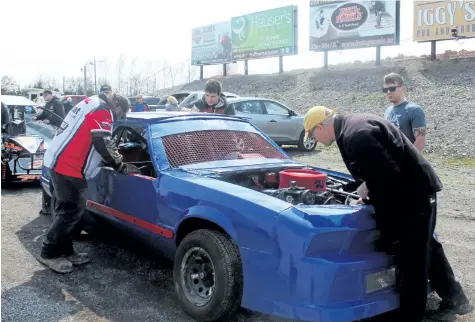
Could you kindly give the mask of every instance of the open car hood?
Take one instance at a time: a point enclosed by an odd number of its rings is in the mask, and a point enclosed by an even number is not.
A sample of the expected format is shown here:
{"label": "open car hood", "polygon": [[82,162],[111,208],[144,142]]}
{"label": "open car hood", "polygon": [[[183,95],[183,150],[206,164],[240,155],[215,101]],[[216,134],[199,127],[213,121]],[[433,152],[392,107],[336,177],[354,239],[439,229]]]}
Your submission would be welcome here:
{"label": "open car hood", "polygon": [[43,141],[44,141],[43,138],[34,136],[18,136],[14,137],[10,137],[9,140],[13,143],[17,145],[22,147],[30,153],[34,153],[38,151],[38,149]]}
{"label": "open car hood", "polygon": [[350,228],[360,230],[366,230],[373,229],[377,226],[372,216],[374,212],[374,207],[367,205],[360,206],[330,205],[308,205],[300,204],[293,207],[303,212],[303,217],[311,223],[315,227],[333,227]]}

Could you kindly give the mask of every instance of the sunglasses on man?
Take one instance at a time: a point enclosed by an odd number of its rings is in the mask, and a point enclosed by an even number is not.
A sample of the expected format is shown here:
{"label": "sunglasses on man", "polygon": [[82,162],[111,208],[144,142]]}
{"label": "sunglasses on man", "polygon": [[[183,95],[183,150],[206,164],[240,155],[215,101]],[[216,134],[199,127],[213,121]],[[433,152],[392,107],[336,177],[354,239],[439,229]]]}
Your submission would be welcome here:
{"label": "sunglasses on man", "polygon": [[383,93],[387,93],[388,91],[393,92],[395,92],[397,88],[402,87],[402,85],[400,85],[398,86],[383,87],[382,89]]}

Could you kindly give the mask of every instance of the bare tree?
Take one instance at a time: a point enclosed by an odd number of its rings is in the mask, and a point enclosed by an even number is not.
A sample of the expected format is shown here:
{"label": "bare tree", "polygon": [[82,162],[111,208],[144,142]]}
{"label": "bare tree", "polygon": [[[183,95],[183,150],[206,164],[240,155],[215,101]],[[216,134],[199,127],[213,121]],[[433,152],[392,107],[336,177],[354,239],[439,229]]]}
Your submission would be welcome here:
{"label": "bare tree", "polygon": [[128,94],[136,95],[138,92],[137,86],[138,84],[138,80],[135,74],[135,71],[137,62],[137,58],[135,57],[133,57],[130,62],[129,67],[128,79],[129,83],[129,90]]}
{"label": "bare tree", "polygon": [[163,88],[167,88],[167,77],[165,76],[169,70],[170,66],[168,59],[165,59],[163,62],[162,71],[161,69],[163,80]]}
{"label": "bare tree", "polygon": [[45,87],[45,81],[42,74],[39,74],[36,79],[33,85],[33,89],[34,88],[44,89]]}
{"label": "bare tree", "polygon": [[118,88],[118,92],[121,92],[122,84],[124,80],[123,79],[123,75],[125,64],[125,59],[124,55],[120,55],[117,62],[117,72],[118,82],[117,84]]}
{"label": "bare tree", "polygon": [[153,66],[152,62],[148,60],[147,62],[146,60],[145,66],[144,79],[143,79],[145,87],[145,91],[148,95],[150,93],[149,91],[150,85],[150,81],[153,75]]}
{"label": "bare tree", "polygon": [[67,86],[65,89],[65,93],[63,94],[72,95],[78,95],[83,93],[83,78],[81,77],[69,77],[67,80]]}
{"label": "bare tree", "polygon": [[59,91],[59,89],[57,85],[58,84],[56,78],[51,76],[49,77],[47,77],[44,82],[44,88],[47,89],[52,90]]}
{"label": "bare tree", "polygon": [[108,57],[103,57],[102,59],[103,63],[103,67],[104,73],[103,77],[104,79],[108,79],[108,75],[110,70],[110,63]]}
{"label": "bare tree", "polygon": [[13,77],[5,75],[1,79],[1,94],[3,95],[12,94],[16,94],[15,90],[18,86],[18,85],[14,79]]}

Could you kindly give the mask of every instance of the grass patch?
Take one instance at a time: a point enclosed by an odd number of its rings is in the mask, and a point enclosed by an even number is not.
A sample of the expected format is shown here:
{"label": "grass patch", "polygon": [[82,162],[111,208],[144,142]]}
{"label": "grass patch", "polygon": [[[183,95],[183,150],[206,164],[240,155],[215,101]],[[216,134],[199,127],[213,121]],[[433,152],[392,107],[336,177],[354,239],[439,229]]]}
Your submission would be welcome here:
{"label": "grass patch", "polygon": [[475,169],[475,158],[462,157],[460,158],[451,158],[447,159],[445,163],[446,163],[447,166],[460,167],[466,167],[470,168]]}

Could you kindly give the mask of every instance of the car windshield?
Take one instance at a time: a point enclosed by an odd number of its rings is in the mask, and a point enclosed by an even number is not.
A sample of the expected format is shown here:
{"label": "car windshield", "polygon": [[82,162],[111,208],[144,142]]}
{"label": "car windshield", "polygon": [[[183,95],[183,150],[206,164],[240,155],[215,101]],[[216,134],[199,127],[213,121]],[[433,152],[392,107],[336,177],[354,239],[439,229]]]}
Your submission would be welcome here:
{"label": "car windshield", "polygon": [[[162,130],[166,127],[173,124],[175,127],[175,133],[160,135],[168,161],[173,168],[194,164],[217,161],[247,159],[288,159],[288,156],[275,147],[263,136],[247,123],[234,121],[226,121],[208,120],[204,122],[200,120],[201,124],[205,124],[208,126],[193,126],[196,120],[192,121],[188,120],[185,122],[175,122],[167,124],[161,128]],[[181,123],[190,129],[183,132],[179,130],[180,124],[175,123]],[[242,123],[238,126],[233,126],[233,123]]]}
{"label": "car windshield", "polygon": [[144,102],[148,104],[149,105],[158,105],[160,100],[161,99],[154,97],[147,97],[149,98],[144,98]]}

